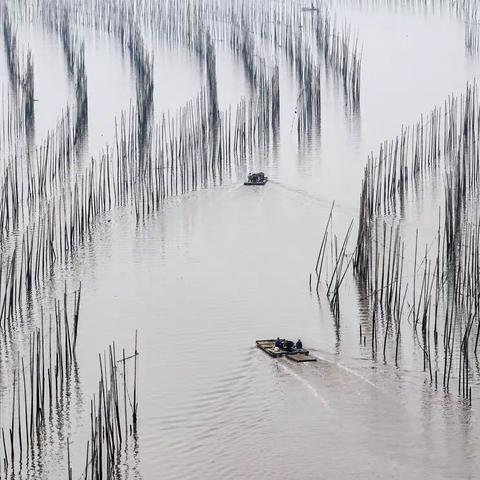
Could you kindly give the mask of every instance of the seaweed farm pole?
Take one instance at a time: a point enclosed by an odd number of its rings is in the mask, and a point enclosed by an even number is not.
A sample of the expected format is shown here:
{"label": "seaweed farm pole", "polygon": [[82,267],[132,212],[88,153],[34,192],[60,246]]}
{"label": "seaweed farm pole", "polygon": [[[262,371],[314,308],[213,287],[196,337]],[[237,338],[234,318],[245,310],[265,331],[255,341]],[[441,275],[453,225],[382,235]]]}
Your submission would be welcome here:
{"label": "seaweed farm pole", "polygon": [[69,443],[70,445],[69,438],[67,438],[67,452],[68,470],[68,480],[72,480],[72,471],[70,459],[70,448]]}
{"label": "seaweed farm pole", "polygon": [[[321,254],[323,249],[322,247],[323,247],[326,241],[326,237],[328,233],[328,227],[330,223],[332,216],[333,209],[335,204],[335,201],[333,201],[329,214],[326,227],[324,233],[319,253],[317,259],[316,266],[316,270],[317,276],[319,276],[318,269],[320,261]],[[320,272],[321,270],[322,264],[320,264]]]}
{"label": "seaweed farm pole", "polygon": [[416,273],[417,255],[418,235],[418,229],[416,229],[415,247],[414,262],[414,266],[413,287],[413,319],[415,322],[416,316],[416,297],[415,299],[416,294],[415,289],[416,291]]}
{"label": "seaweed farm pole", "polygon": [[74,335],[73,350],[74,355],[75,353],[76,343],[77,339],[78,327],[79,311],[80,307],[81,289],[81,281],[77,292],[75,292],[74,309]]}
{"label": "seaweed farm pole", "polygon": [[127,411],[127,404],[126,383],[126,365],[125,350],[123,347],[123,357],[122,359],[123,365],[124,395],[124,406],[125,426],[125,432],[126,442],[128,442],[128,436],[127,434],[128,430]]}
{"label": "seaweed farm pole", "polygon": [[25,375],[24,366],[24,362],[23,357],[21,358],[22,370],[23,383],[24,395],[24,402],[25,424],[25,434],[27,447],[27,451],[29,451],[29,439],[28,424],[28,420],[27,399],[27,393]]}
{"label": "seaweed farm pole", "polygon": [[15,404],[16,382],[16,373],[14,370],[13,396],[12,405],[12,418],[10,431],[11,453],[11,457],[12,467],[14,464],[14,460],[15,456],[14,451],[14,437],[15,415]]}
{"label": "seaweed farm pole", "polygon": [[317,259],[315,270],[317,276],[317,280],[316,289],[318,294],[319,284],[321,279],[321,275],[326,247],[326,245],[328,234],[328,228],[331,222],[332,218],[332,214],[335,203],[335,200],[332,204],[327,222],[321,244]]}
{"label": "seaweed farm pole", "polygon": [[138,354],[137,349],[137,344],[138,330],[136,330],[135,334],[134,367],[134,389],[133,412],[133,424],[134,430],[136,433],[137,425],[137,406],[138,408],[137,401],[137,358]]}

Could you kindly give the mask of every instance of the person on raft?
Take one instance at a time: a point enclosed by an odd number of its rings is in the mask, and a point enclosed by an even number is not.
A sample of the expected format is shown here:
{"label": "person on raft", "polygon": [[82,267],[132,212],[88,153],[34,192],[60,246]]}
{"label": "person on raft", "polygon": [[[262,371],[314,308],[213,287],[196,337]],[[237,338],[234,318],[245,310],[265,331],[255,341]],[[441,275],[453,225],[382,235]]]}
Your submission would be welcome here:
{"label": "person on raft", "polygon": [[291,340],[286,340],[283,347],[287,352],[291,352],[293,350],[294,344]]}
{"label": "person on raft", "polygon": [[282,349],[283,348],[283,344],[282,339],[281,341],[279,337],[278,336],[275,342],[275,349],[278,350]]}
{"label": "person on raft", "polygon": [[296,349],[299,350],[303,349],[303,345],[300,339],[298,339],[298,341],[296,343]]}

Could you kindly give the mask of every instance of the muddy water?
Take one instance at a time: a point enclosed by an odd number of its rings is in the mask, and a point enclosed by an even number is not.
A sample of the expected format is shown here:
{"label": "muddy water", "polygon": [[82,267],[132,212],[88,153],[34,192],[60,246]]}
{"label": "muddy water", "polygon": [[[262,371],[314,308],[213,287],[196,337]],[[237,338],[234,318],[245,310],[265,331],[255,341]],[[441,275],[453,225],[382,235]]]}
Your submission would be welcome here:
{"label": "muddy water", "polygon": [[[240,182],[169,200],[160,213],[140,226],[133,223],[130,211],[117,211],[105,218],[69,270],[57,276],[49,294],[60,293],[65,276],[72,287],[83,280],[83,295],[78,350],[79,380],[67,422],[75,452],[74,468],[81,471],[89,425],[89,400],[98,383],[98,354],[113,340],[132,351],[135,330],[139,330],[140,370],[140,420],[138,442],[129,453],[129,478],[166,478],[170,479],[239,478],[300,474],[303,478],[474,478],[480,464],[480,456],[474,447],[480,436],[475,390],[471,410],[456,397],[431,388],[422,369],[422,356],[406,333],[400,349],[400,368],[371,359],[369,348],[358,345],[358,329],[362,316],[361,299],[353,280],[346,283],[342,296],[341,324],[334,324],[327,302],[309,294],[308,281],[331,202],[336,199],[335,229],[343,233],[357,213],[361,179],[368,153],[439,103],[451,92],[459,92],[479,72],[479,62],[465,56],[463,23],[445,14],[428,15],[352,9],[344,13],[358,29],[363,46],[362,100],[359,115],[351,115],[345,108],[342,92],[329,82],[323,88],[321,131],[299,148],[294,125],[297,90],[289,67],[281,61],[281,133],[268,155],[248,159],[245,170],[264,169],[272,180],[265,188],[244,188]],[[128,61],[110,39],[86,35],[86,57],[89,86],[89,154],[95,154],[114,138],[114,118],[132,102],[136,84]],[[71,95],[59,44],[49,34],[34,32],[36,74],[39,103],[36,113],[36,137],[52,128]],[[155,51],[155,117],[181,106],[201,90],[203,71],[188,54],[156,46]],[[225,108],[250,92],[241,66],[226,48],[216,47],[220,105]],[[254,339],[279,336],[300,338],[320,360],[316,364],[300,365],[270,359],[254,347]],[[437,227],[428,210],[439,203],[433,192],[427,192],[423,203],[408,205],[403,228],[411,237],[419,224],[426,239]],[[31,478],[64,478],[64,437],[52,438],[52,448],[30,473]]]}
{"label": "muddy water", "polygon": [[[141,332],[141,470],[148,479],[160,468],[167,478],[254,478],[270,473],[278,476],[300,464],[306,478],[383,478],[386,470],[396,478],[467,478],[479,461],[473,447],[480,433],[476,411],[460,404],[454,392],[451,397],[433,391],[421,369],[421,355],[413,355],[407,337],[402,348],[400,369],[370,360],[368,350],[358,346],[355,291],[347,289],[343,298],[354,306],[344,308],[340,329],[334,327],[327,304],[320,304],[309,295],[305,273],[311,260],[305,253],[315,248],[315,241],[303,230],[315,214],[327,215],[321,204],[270,184],[264,189],[251,191],[235,186],[202,193],[165,207],[161,215],[136,234],[122,234],[123,220],[114,221],[111,229],[112,247],[92,252],[94,268],[85,279],[84,331],[96,331],[79,361],[86,391],[97,367],[90,349],[98,349],[112,338],[112,328],[119,343],[130,343],[135,327]],[[317,364],[301,365],[272,360],[252,345],[254,339],[277,335],[302,338],[320,360]]]}

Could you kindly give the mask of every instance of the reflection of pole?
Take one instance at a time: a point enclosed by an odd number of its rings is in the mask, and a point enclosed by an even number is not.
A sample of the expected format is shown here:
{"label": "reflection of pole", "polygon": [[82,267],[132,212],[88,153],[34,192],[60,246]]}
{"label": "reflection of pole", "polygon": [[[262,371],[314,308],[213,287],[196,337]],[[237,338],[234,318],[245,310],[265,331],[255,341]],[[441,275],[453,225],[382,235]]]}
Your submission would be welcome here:
{"label": "reflection of pole", "polygon": [[303,94],[304,90],[304,88],[302,88],[297,98],[297,102],[294,113],[292,121],[291,129],[290,133],[292,133],[293,129],[293,126],[295,121],[295,117],[297,114],[299,106],[299,102]]}

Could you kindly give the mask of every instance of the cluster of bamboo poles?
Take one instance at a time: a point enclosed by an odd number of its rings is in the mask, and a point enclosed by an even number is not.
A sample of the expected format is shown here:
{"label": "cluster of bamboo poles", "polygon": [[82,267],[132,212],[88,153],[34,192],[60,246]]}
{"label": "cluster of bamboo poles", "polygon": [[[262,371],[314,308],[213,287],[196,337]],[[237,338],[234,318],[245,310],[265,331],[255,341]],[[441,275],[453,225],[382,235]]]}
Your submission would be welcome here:
{"label": "cluster of bamboo poles", "polygon": [[115,147],[101,156],[99,160],[92,159],[84,171],[74,175],[71,168],[76,159],[74,145],[75,132],[67,112],[54,133],[37,149],[30,156],[24,171],[23,163],[15,157],[5,165],[0,214],[1,233],[5,240],[16,231],[21,231],[10,253],[4,255],[5,279],[0,285],[0,294],[5,306],[0,315],[2,323],[13,321],[18,310],[36,288],[49,278],[56,265],[64,265],[90,236],[99,218],[116,207],[130,206],[139,220],[159,209],[165,198],[189,192],[216,182],[220,183],[254,141],[258,126],[254,103],[240,105],[234,117],[231,110],[221,115],[216,130],[216,142],[210,147],[210,123],[206,93],[202,92],[195,102],[191,102],[174,117],[165,116],[154,133],[151,151],[142,157],[138,142],[137,115],[133,107],[128,118],[123,116],[118,127]]}
{"label": "cluster of bamboo poles", "polygon": [[[14,328],[23,305],[27,304],[34,291],[51,278],[56,266],[66,265],[74,252],[89,238],[99,218],[114,207],[131,206],[138,220],[158,209],[165,198],[194,190],[213,183],[220,183],[257,144],[264,142],[278,114],[279,82],[277,68],[272,79],[267,76],[264,62],[259,69],[264,80],[257,80],[257,94],[225,112],[219,112],[217,95],[214,39],[207,30],[200,32],[195,44],[202,56],[207,76],[206,86],[195,99],[173,114],[166,114],[156,126],[148,125],[150,139],[146,142],[142,132],[147,131],[144,112],[152,106],[152,61],[136,29],[118,30],[123,37],[137,75],[137,104],[119,120],[114,147],[89,163],[84,171],[77,172],[75,145],[79,137],[79,119],[87,119],[86,77],[83,46],[72,31],[63,9],[52,25],[62,40],[68,71],[85,89],[77,89],[77,104],[74,116],[68,108],[54,131],[48,134],[38,147],[27,151],[16,150],[4,162],[1,183],[1,233],[3,241],[14,241],[11,249],[0,259],[4,276],[0,278],[1,322],[4,328]],[[87,461],[91,477],[99,478],[104,470],[108,473],[118,457],[119,443],[118,417],[113,416],[118,406],[116,382],[108,384],[106,371],[99,388],[98,407],[92,409],[92,435]],[[132,421],[135,429],[137,418],[136,383],[135,379]],[[72,359],[68,353],[62,353],[61,360],[71,365]],[[12,467],[14,461],[13,452],[7,463]]]}
{"label": "cluster of bamboo poles", "polygon": [[[472,359],[476,357],[480,335],[480,250],[480,227],[475,213],[475,223],[468,221],[465,226],[462,241],[458,242],[453,252],[449,252],[447,224],[450,220],[450,214],[446,212],[443,227],[440,214],[438,232],[434,241],[426,244],[423,251],[419,245],[417,232],[411,259],[407,255],[407,243],[400,233],[400,226],[389,225],[381,218],[376,219],[369,252],[369,270],[354,269],[362,304],[366,304],[370,320],[368,328],[360,326],[360,343],[366,348],[368,334],[372,357],[376,358],[380,348],[384,363],[391,357],[397,367],[400,363],[401,327],[408,322],[412,327],[414,342],[422,352],[424,370],[435,389],[441,381],[446,392],[450,390],[455,370],[458,393],[471,404],[471,387],[473,374]],[[338,255],[336,237],[333,241],[331,274],[325,285],[327,294],[335,319],[339,322],[338,288],[342,283],[350,262],[357,255],[355,250],[352,255],[347,255],[345,246],[348,242],[351,224]],[[322,288],[321,279],[327,246],[328,228],[331,223],[330,213],[318,256],[315,271],[317,282],[316,289],[318,294]],[[312,276],[310,276],[310,289],[312,289]]]}
{"label": "cluster of bamboo poles", "polygon": [[13,94],[16,101],[14,103],[17,113],[17,122],[23,124],[27,133],[30,133],[33,128],[34,118],[34,77],[33,58],[30,49],[25,52],[19,50],[17,35],[11,20],[8,7],[4,4],[0,14],[3,26],[3,31],[4,45],[6,54],[8,71]]}
{"label": "cluster of bamboo poles", "polygon": [[268,144],[270,137],[270,132],[278,128],[279,122],[280,101],[279,78],[279,70],[277,65],[272,66],[270,73],[266,60],[256,46],[253,35],[245,27],[242,29],[233,29],[230,43],[232,51],[241,58],[247,78],[256,94],[257,104],[260,108],[258,115],[258,119],[259,127],[258,131],[262,136],[258,139],[264,144]]}
{"label": "cluster of bamboo poles", "polygon": [[218,90],[217,86],[216,63],[216,52],[214,43],[209,30],[206,31],[206,48],[205,52],[206,74],[207,79],[206,88],[208,94],[209,110],[210,124],[212,125],[212,129],[215,131],[218,125],[219,119]]}
{"label": "cluster of bamboo poles", "polygon": [[477,55],[480,51],[480,24],[477,18],[475,17],[466,21],[465,28],[465,47],[468,54],[472,56]]}
{"label": "cluster of bamboo poles", "polygon": [[142,149],[149,144],[153,111],[153,91],[154,87],[153,80],[153,57],[147,50],[139,27],[132,22],[129,26],[129,39],[127,44],[131,62],[134,68],[136,75],[136,100],[138,143]]}
{"label": "cluster of bamboo poles", "polygon": [[295,67],[299,88],[299,93],[297,101],[297,134],[300,142],[303,135],[311,135],[313,128],[320,129],[321,121],[321,70],[319,66],[313,59],[313,53],[308,47],[302,48],[302,43],[298,39],[297,44],[298,51],[295,56]]}
{"label": "cluster of bamboo poles", "polygon": [[[90,401],[90,438],[87,442],[85,464],[81,478],[95,480],[103,478],[114,478],[122,463],[122,455],[128,444],[130,435],[135,440],[137,433],[138,400],[137,385],[137,360],[138,354],[136,333],[134,353],[127,358],[124,348],[121,357],[117,356],[115,343],[108,348],[108,354],[99,355],[100,378],[98,384],[98,394]],[[133,387],[127,378],[127,362],[132,360],[134,364],[133,381]],[[67,442],[68,479],[73,478],[69,447]]]}
{"label": "cluster of bamboo poles", "polygon": [[[332,313],[337,323],[340,321],[340,288],[344,281],[351,263],[353,259],[353,255],[347,256],[347,248],[349,244],[349,239],[352,232],[353,225],[353,221],[350,223],[340,248],[338,248],[338,237],[328,230],[332,228],[334,203],[333,202],[328,218],[317,257],[315,268],[315,289],[318,296],[320,293],[321,287],[322,273],[326,260],[326,254],[328,246],[329,235],[330,237],[330,247],[332,271],[327,276],[325,285],[326,289],[326,295],[330,305]],[[310,292],[312,292],[312,285],[313,275],[311,274],[309,280],[309,284]]]}
{"label": "cluster of bamboo poles", "polygon": [[[376,230],[374,238],[374,250],[371,254],[373,271],[365,278],[359,278],[362,292],[372,304],[372,353],[377,353],[377,329],[379,315],[384,319],[383,359],[387,357],[387,337],[392,336],[395,340],[395,364],[398,365],[400,333],[400,324],[403,318],[411,323],[416,340],[423,353],[423,368],[428,374],[431,382],[437,385],[438,377],[443,377],[443,387],[449,391],[453,364],[458,363],[458,393],[470,399],[471,393],[469,385],[472,373],[469,366],[470,358],[477,352],[480,328],[478,313],[480,293],[478,285],[480,268],[478,247],[479,227],[469,222],[466,226],[463,241],[455,251],[454,258],[448,255],[447,230],[439,225],[438,234],[434,242],[425,245],[424,254],[420,253],[417,230],[413,256],[413,269],[409,273],[405,260],[405,242],[399,234],[399,227],[389,229],[383,221],[383,235]],[[442,363],[439,337],[443,337],[443,367]],[[449,221],[449,214],[445,214],[445,221]]]}
{"label": "cluster of bamboo poles", "polygon": [[328,12],[319,15],[314,27],[318,49],[323,55],[327,69],[332,69],[334,74],[339,77],[344,88],[346,98],[353,108],[357,108],[360,101],[361,71],[361,63],[362,53],[358,46],[358,36],[352,36],[350,24],[344,23],[340,29],[335,19],[332,19]]}
{"label": "cluster of bamboo poles", "polygon": [[480,115],[480,104],[478,100],[478,87],[474,84],[467,86],[465,93],[459,97],[449,96],[444,105],[436,108],[412,128],[403,128],[399,137],[382,145],[377,156],[370,156],[364,174],[360,206],[360,221],[358,243],[358,261],[361,269],[362,257],[365,247],[361,244],[364,239],[368,246],[368,233],[370,220],[379,215],[389,215],[403,209],[410,185],[428,184],[431,179],[437,179],[439,173],[443,173],[444,178],[452,182],[452,187],[457,193],[458,198],[470,198],[478,189],[479,183],[480,153],[477,140],[480,133],[478,123]]}
{"label": "cluster of bamboo poles", "polygon": [[[435,388],[440,380],[449,392],[455,372],[459,395],[471,403],[471,388],[474,372],[472,359],[477,353],[480,331],[480,218],[475,204],[479,190],[480,153],[478,148],[480,108],[476,84],[468,85],[465,93],[458,98],[450,95],[442,108],[435,108],[427,118],[411,128],[403,128],[399,137],[381,146],[378,156],[369,158],[362,185],[358,231],[352,254],[342,245],[338,255],[335,236],[331,242],[333,274],[327,280],[327,295],[338,322],[338,295],[332,286],[342,283],[344,267],[351,261],[361,301],[369,312],[370,324],[360,329],[360,342],[366,347],[369,334],[372,355],[376,357],[379,349],[383,350],[384,362],[394,356],[395,365],[399,366],[402,326],[407,322],[412,326],[415,342],[423,353],[423,367]],[[443,205],[438,205],[438,226],[436,238],[425,241],[425,249],[420,246],[418,229],[413,244],[402,230],[402,224],[395,216],[405,217],[405,205],[409,198],[409,184],[426,188],[443,180]],[[330,213],[317,260],[315,271],[318,292],[322,290],[321,277],[331,217]],[[397,202],[401,208],[397,213]]]}
{"label": "cluster of bamboo poles", "polygon": [[47,322],[42,312],[40,327],[31,332],[28,346],[29,352],[27,359],[19,355],[13,360],[14,366],[12,377],[11,401],[2,402],[1,420],[0,474],[6,478],[32,463],[41,450],[53,417],[61,418],[66,414],[65,405],[70,396],[71,377],[75,375],[76,362],[75,355],[78,330],[81,290],[81,286],[74,294],[73,302],[69,302],[66,287],[62,300],[55,300],[54,316],[50,315]]}
{"label": "cluster of bamboo poles", "polygon": [[[116,36],[123,45],[141,45],[135,32],[141,27],[146,28],[156,38],[175,48],[187,48],[206,61],[208,85],[213,86],[212,61],[205,51],[216,42],[229,42],[231,47],[243,60],[247,76],[257,90],[259,97],[266,88],[270,90],[264,114],[277,125],[279,108],[278,55],[281,51],[290,59],[298,72],[299,90],[298,122],[297,129],[301,132],[311,127],[311,118],[319,116],[321,99],[320,90],[320,70],[343,84],[347,104],[354,108],[358,107],[360,98],[361,52],[358,46],[358,40],[351,32],[351,27],[345,22],[339,27],[326,8],[317,0],[311,8],[305,9],[299,4],[282,0],[278,2],[260,4],[251,0],[239,0],[198,2],[194,0],[172,0],[168,2],[111,0],[107,2],[88,0],[73,3],[68,0],[40,0],[32,5],[21,2],[18,15],[28,20],[47,23],[61,22],[58,11],[67,10],[69,18],[76,24],[100,30]],[[148,55],[140,54],[133,63],[138,69],[140,79],[148,80]],[[142,89],[148,99],[149,86],[142,83]],[[142,114],[142,101],[138,106],[138,111]]]}
{"label": "cluster of bamboo poles", "polygon": [[[77,96],[76,121],[72,123],[68,109],[56,129],[33,153],[29,152],[25,168],[18,152],[5,164],[3,175],[1,233],[4,239],[22,227],[24,231],[5,260],[9,274],[3,294],[7,307],[3,322],[12,320],[23,293],[25,298],[49,276],[56,264],[64,264],[89,236],[98,218],[115,207],[131,205],[138,221],[158,209],[164,199],[223,181],[254,147],[266,145],[279,123],[280,88],[278,63],[269,68],[264,48],[258,47],[258,37],[287,52],[297,76],[300,92],[298,106],[298,132],[308,132],[315,121],[319,124],[321,107],[320,68],[315,62],[315,49],[321,47],[330,68],[348,77],[350,59],[357,58],[356,49],[350,53],[347,33],[338,36],[327,14],[316,8],[312,9],[310,28],[302,31],[298,24],[303,11],[284,2],[272,9],[260,8],[248,1],[223,3],[214,1],[203,4],[173,0],[170,4],[109,2],[91,4],[87,1],[74,4],[65,1],[39,2],[16,9],[16,21],[42,18],[62,39],[68,70],[75,79]],[[83,46],[69,27],[75,19],[81,24],[101,28],[118,36],[123,46],[128,49],[137,79],[137,103],[120,120],[114,145],[78,175],[71,174],[71,166],[75,164],[75,145],[87,117],[86,77]],[[153,62],[140,33],[140,24],[149,24],[157,35],[187,47],[196,53],[206,67],[206,86],[195,99],[172,115],[165,115],[157,126],[152,125],[151,114],[153,103]],[[242,99],[235,111],[219,112],[218,103],[214,41],[220,36],[229,39],[232,50],[242,59],[246,73],[255,93],[250,100]],[[319,30],[335,33],[344,43],[331,44],[331,38],[319,39]],[[338,300],[338,278],[332,294]],[[345,253],[342,247],[339,258]]]}
{"label": "cluster of bamboo poles", "polygon": [[[0,223],[2,240],[14,239],[12,247],[0,260],[5,276],[0,278],[1,322],[4,328],[12,327],[23,304],[27,303],[33,291],[50,278],[57,265],[65,266],[73,255],[90,237],[99,219],[113,208],[130,206],[138,222],[159,209],[164,199],[224,181],[255,147],[265,148],[280,122],[280,90],[278,50],[287,55],[297,77],[299,92],[297,129],[300,135],[319,125],[321,110],[320,79],[322,68],[342,81],[347,95],[357,103],[360,89],[360,57],[347,25],[340,31],[324,12],[314,7],[304,30],[300,21],[305,13],[297,5],[283,0],[270,9],[250,0],[197,2],[178,0],[155,2],[38,0],[33,2],[18,2],[13,17],[15,22],[41,21],[60,34],[68,70],[74,81],[76,97],[75,116],[66,110],[56,129],[37,148],[24,153],[16,150],[4,164],[0,186]],[[78,173],[74,167],[76,158],[75,145],[84,134],[88,117],[87,79],[83,46],[70,25],[92,27],[115,35],[128,52],[136,75],[137,93],[136,104],[118,120],[114,144]],[[175,112],[165,114],[157,124],[153,124],[153,60],[141,33],[146,25],[157,38],[193,50],[205,68],[206,84],[197,97]],[[123,438],[127,438],[127,420],[123,430],[121,423],[115,349],[102,364],[98,398],[91,405],[92,436],[88,448],[85,476],[100,478],[113,470]],[[223,112],[218,107],[215,44],[223,39],[241,60],[253,92],[252,97]],[[10,14],[5,8],[2,18],[13,66],[21,78],[22,90],[31,101],[31,111],[24,109],[24,115],[33,118],[33,62],[28,54],[25,68],[20,68]],[[329,281],[327,295],[335,315],[339,317],[339,290],[353,257],[346,259],[348,240],[352,230],[351,225],[340,249],[334,236],[331,245],[336,265]],[[132,420],[135,429],[137,419],[136,378],[135,374]],[[60,360],[71,365],[74,356],[64,346]],[[60,334],[70,349],[69,335]],[[124,411],[127,416],[126,390],[124,386]],[[13,452],[8,463],[14,464]]]}
{"label": "cluster of bamboo poles", "polygon": [[[258,39],[284,51],[294,66],[299,86],[297,132],[308,132],[315,121],[319,123],[321,107],[320,66],[314,61],[316,49],[322,51],[327,69],[334,70],[346,86],[352,84],[352,96],[357,99],[359,90],[360,60],[355,42],[351,42],[348,25],[339,31],[327,12],[315,6],[310,9],[303,30],[300,23],[305,11],[284,1],[272,8],[261,7],[247,0],[239,2],[206,2],[200,5],[195,2],[174,0],[165,4],[155,2],[127,3],[123,1],[75,3],[55,0],[19,5],[16,10],[17,20],[39,19],[60,33],[69,71],[76,78],[77,92],[76,122],[72,129],[68,110],[57,130],[33,155],[34,162],[28,161],[25,173],[14,157],[4,167],[2,205],[2,235],[6,237],[21,225],[29,225],[21,241],[21,265],[26,264],[25,271],[35,271],[28,279],[11,274],[15,285],[25,285],[25,292],[45,278],[57,262],[63,262],[88,236],[97,218],[116,206],[132,205],[138,220],[158,209],[163,199],[220,181],[231,172],[232,166],[256,145],[267,145],[272,131],[278,128],[280,99],[279,70],[277,62],[271,68]],[[83,47],[71,31],[70,23],[78,20],[79,24],[101,29],[119,36],[122,45],[128,49],[137,78],[137,105],[121,118],[114,148],[92,161],[84,172],[69,179],[69,169],[75,158],[72,148],[87,117],[86,78]],[[192,49],[206,66],[206,89],[173,116],[165,115],[156,127],[151,124],[153,97],[153,61],[144,44],[139,25],[148,25],[157,36]],[[229,39],[231,48],[241,58],[255,94],[250,100],[242,100],[234,113],[218,111],[214,41],[221,36]],[[5,33],[9,31],[8,11],[4,10]],[[17,251],[15,246],[9,264],[16,265]],[[338,288],[333,296],[338,299]]]}
{"label": "cluster of bamboo poles", "polygon": [[[23,302],[27,301],[33,290],[50,277],[56,265],[65,265],[74,253],[89,237],[99,217],[115,207],[132,206],[138,220],[157,210],[165,198],[195,190],[213,183],[221,183],[262,134],[258,120],[261,116],[261,108],[254,100],[241,102],[235,113],[231,110],[220,114],[217,126],[211,125],[206,91],[202,91],[195,102],[191,102],[174,116],[164,116],[154,133],[152,147],[146,155],[141,155],[137,122],[138,117],[134,108],[120,120],[114,150],[109,150],[97,160],[93,159],[82,173],[75,174],[75,129],[68,110],[56,128],[39,147],[29,154],[26,162],[20,161],[20,154],[13,156],[4,166],[0,216],[1,234],[4,241],[16,232],[20,232],[10,252],[5,253],[3,258],[7,274],[0,290],[5,306],[1,316],[2,323],[12,322]],[[215,128],[215,143],[211,141],[211,128]]]}
{"label": "cluster of bamboo poles", "polygon": [[24,139],[26,136],[25,124],[22,118],[22,111],[19,107],[16,97],[9,91],[9,87],[5,85],[1,85],[0,120],[0,155],[6,157],[17,148],[20,139]]}
{"label": "cluster of bamboo poles", "polygon": [[404,14],[415,14],[425,16],[429,15],[433,16],[438,15],[450,15],[454,18],[462,21],[471,18],[478,11],[478,3],[474,0],[346,0],[336,1],[329,0],[328,3],[332,8],[358,8],[364,11],[372,11],[376,12],[383,11]]}
{"label": "cluster of bamboo poles", "polygon": [[73,146],[75,133],[68,108],[64,115],[53,132],[49,133],[44,141],[33,150],[24,151],[18,150],[6,157],[0,177],[0,240],[5,241],[15,231],[19,231],[38,218],[48,200],[54,198],[55,194],[64,187],[64,182],[68,184],[72,165],[77,157]]}
{"label": "cluster of bamboo poles", "polygon": [[75,110],[74,143],[76,144],[82,141],[86,134],[88,127],[88,101],[87,78],[85,63],[85,49],[84,42],[79,40],[77,34],[72,31],[67,11],[65,10],[61,23],[57,24],[58,32],[61,39],[65,55],[67,70],[74,86],[75,92]]}
{"label": "cluster of bamboo poles", "polygon": [[309,8],[304,8],[299,4],[293,4],[289,2],[275,2],[275,5],[266,4],[264,10],[252,2],[246,0],[242,5],[241,12],[248,20],[248,25],[255,25],[260,37],[271,42],[273,46],[281,48],[290,60],[300,56],[305,56],[305,52],[311,51],[324,58],[322,66],[317,62],[316,67],[323,66],[327,74],[331,73],[342,81],[347,97],[355,103],[359,102],[360,92],[361,62],[361,53],[358,48],[358,38],[351,36],[351,27],[346,21],[340,29],[321,1],[310,2]]}
{"label": "cluster of bamboo poles", "polygon": [[137,220],[157,210],[165,198],[186,193],[215,184],[220,184],[228,178],[255,145],[263,141],[265,135],[268,131],[262,122],[263,114],[263,105],[255,99],[241,102],[235,111],[220,112],[217,124],[211,124],[211,104],[208,93],[203,88],[195,100],[191,101],[172,116],[168,113],[163,116],[152,135],[151,148],[143,157],[138,154],[139,147],[135,140],[136,118],[132,111],[128,116],[123,116],[118,127],[116,144],[111,157],[108,152],[104,160],[109,176],[102,180],[103,184],[111,193],[114,204],[119,206],[130,205],[134,206]]}

